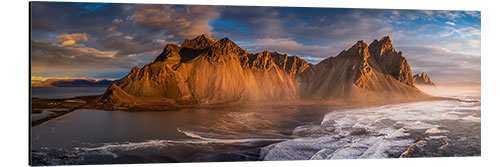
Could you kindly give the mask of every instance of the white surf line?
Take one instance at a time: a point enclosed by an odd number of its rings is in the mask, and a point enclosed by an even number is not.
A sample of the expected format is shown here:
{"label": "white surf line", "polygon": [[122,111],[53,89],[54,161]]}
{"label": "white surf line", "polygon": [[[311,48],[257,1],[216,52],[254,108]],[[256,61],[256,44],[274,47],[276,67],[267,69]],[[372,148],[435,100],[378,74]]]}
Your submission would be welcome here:
{"label": "white surf line", "polygon": [[[417,125],[421,123],[420,121],[417,121],[413,123],[400,128],[396,130],[391,133],[384,136],[385,137],[377,138],[375,139],[376,143],[369,145],[369,146],[366,150],[362,151],[361,155],[357,156],[357,158],[369,158],[369,157],[374,155],[379,154],[380,150],[378,150],[379,147],[381,143],[386,140],[391,138],[398,135],[396,134],[402,132],[406,130],[411,127]],[[358,147],[363,146],[362,142],[368,139],[364,139],[348,145],[347,145],[342,148],[341,148],[334,152],[330,159],[335,159],[344,152],[349,150],[350,148],[354,148]]]}
{"label": "white surf line", "polygon": [[[404,158],[407,157],[410,152],[417,147],[418,147],[423,144],[426,140],[425,139],[430,137],[432,135],[438,133],[443,133],[450,132],[447,130],[442,130],[438,129],[442,126],[436,125],[434,126],[436,127],[426,130],[424,136],[419,137],[419,139],[413,144],[404,152],[400,155],[400,158]],[[448,140],[446,136],[445,141],[446,143],[439,148],[441,150],[448,146]]]}
{"label": "white surf line", "polygon": [[371,145],[368,149],[364,151],[362,155],[359,156],[359,158],[369,158],[374,155],[380,154],[380,150],[379,149],[381,144],[385,141],[394,137],[395,136],[397,136],[397,133],[402,133],[409,128],[413,126],[417,125],[421,123],[420,121],[417,121],[413,123],[405,126],[392,132],[392,133],[386,135],[382,138],[377,139],[377,142]]}
{"label": "white surf line", "polygon": [[202,142],[224,143],[228,144],[235,143],[257,142],[258,141],[284,141],[289,139],[274,139],[258,138],[240,139],[223,139],[209,138],[198,135],[192,132],[184,131],[178,128],[177,131],[184,134],[189,137],[202,140]]}
{"label": "white surf line", "polygon": [[198,141],[189,139],[181,140],[148,140],[150,141],[131,143],[133,142],[119,143],[105,143],[104,146],[97,147],[91,148],[85,148],[77,147],[73,148],[78,152],[71,154],[67,156],[73,157],[71,155],[75,156],[88,154],[91,153],[108,154],[113,155],[113,158],[117,156],[111,152],[116,149],[123,150],[132,150],[141,148],[154,147],[166,147],[170,144],[197,144],[220,143],[226,144],[237,143],[253,142],[262,141],[283,141],[289,139],[267,139],[263,138],[241,139],[218,139],[203,137],[194,133],[178,129],[178,131],[184,134],[189,137],[196,139],[200,139]]}

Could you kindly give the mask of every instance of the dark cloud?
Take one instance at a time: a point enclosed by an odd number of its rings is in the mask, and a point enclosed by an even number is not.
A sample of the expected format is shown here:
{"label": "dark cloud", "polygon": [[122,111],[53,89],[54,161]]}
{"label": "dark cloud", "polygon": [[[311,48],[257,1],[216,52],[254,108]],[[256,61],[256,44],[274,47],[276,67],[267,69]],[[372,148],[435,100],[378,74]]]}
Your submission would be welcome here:
{"label": "dark cloud", "polygon": [[324,59],[324,58],[332,56],[336,56],[342,50],[347,48],[342,48],[331,46],[307,46],[290,39],[291,38],[264,38],[260,39],[253,40],[254,45],[248,47],[248,50],[254,52],[258,52],[267,50],[272,51],[277,51],[282,53],[286,53],[292,55],[296,55],[301,57],[305,59],[311,63],[317,63]]}
{"label": "dark cloud", "polygon": [[31,17],[32,27],[32,31],[39,32],[53,32],[64,33],[83,32],[91,34],[100,34],[107,29],[106,25],[111,24],[113,19],[118,18],[125,14],[128,12],[123,10],[127,4],[113,4],[91,3],[50,2],[32,2],[31,6],[32,12]]}
{"label": "dark cloud", "polygon": [[208,24],[209,21],[217,18],[219,14],[215,6],[200,6],[194,5],[190,6],[166,5],[136,5],[133,9],[133,14],[127,18],[132,20],[133,24],[138,27],[147,29],[149,31],[157,32],[177,36],[181,38],[191,38],[204,33],[211,35],[211,28]]}
{"label": "dark cloud", "polygon": [[142,54],[148,52],[159,51],[168,43],[178,43],[187,38],[192,38],[201,34],[211,34],[211,28],[208,24],[209,20],[217,18],[218,14],[215,6],[189,6],[167,5],[149,5],[139,4],[127,9],[128,14],[115,19],[111,21],[112,25],[107,30],[109,34],[103,37],[96,39],[96,43],[102,48],[107,49],[117,50],[117,56],[124,56],[136,54]]}
{"label": "dark cloud", "polygon": [[[277,8],[267,7],[252,7],[230,6],[224,6],[226,7],[221,7],[220,12],[221,12],[219,20],[222,21],[222,24],[217,24],[213,25],[214,31],[216,31],[215,35],[221,38],[228,36],[234,36],[234,38],[241,39],[262,38],[266,37],[271,38],[281,38],[290,37],[288,32],[284,31],[284,24],[288,19],[287,17],[283,17],[281,12]],[[226,27],[234,25],[244,28],[240,31],[227,31]]]}
{"label": "dark cloud", "polygon": [[161,50],[166,44],[167,42],[163,40],[163,41],[154,37],[154,35],[132,35],[130,36],[119,33],[117,34],[112,34],[108,36],[96,39],[95,43],[104,48],[118,51],[117,52],[117,56],[121,57],[126,56],[145,53],[145,52],[149,52],[157,50]]}
{"label": "dark cloud", "polygon": [[223,28],[229,26],[226,24],[215,24],[214,30],[225,30],[221,32],[214,33],[220,36],[226,36],[230,34],[233,37],[243,40],[249,40],[259,38],[290,38],[301,43],[307,43],[310,45],[329,45],[341,43],[345,41],[349,44],[360,39],[375,39],[387,34],[391,29],[388,23],[388,19],[381,17],[376,17],[391,11],[381,10],[376,11],[370,10],[338,9],[333,10],[328,8],[287,8],[265,7],[226,7],[221,10],[221,16],[218,20],[238,24],[242,27],[246,27],[246,31],[242,31],[232,32],[231,30],[227,31]]}

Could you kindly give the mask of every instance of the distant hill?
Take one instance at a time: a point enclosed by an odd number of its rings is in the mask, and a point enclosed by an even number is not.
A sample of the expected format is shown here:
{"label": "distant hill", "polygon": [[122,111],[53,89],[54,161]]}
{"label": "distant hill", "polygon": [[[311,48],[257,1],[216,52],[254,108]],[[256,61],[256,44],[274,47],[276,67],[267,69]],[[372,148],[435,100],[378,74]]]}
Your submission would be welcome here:
{"label": "distant hill", "polygon": [[423,72],[421,74],[417,74],[413,76],[414,82],[415,84],[431,86],[436,86],[435,83],[433,83],[428,75]]}
{"label": "distant hill", "polygon": [[168,44],[154,62],[146,65],[142,68],[134,67],[127,76],[121,79],[121,83],[109,87],[106,93],[97,100],[101,103],[115,105],[121,105],[134,104],[147,101],[151,102],[172,103],[215,103],[257,101],[312,100],[337,100],[360,101],[386,100],[400,98],[416,98],[428,96],[413,85],[413,75],[406,59],[392,47],[391,39],[387,36],[368,45],[362,41],[358,41],[349,49],[343,51],[335,57],[328,58],[315,65],[311,64],[296,56],[267,51],[256,53],[251,53],[240,47],[228,38],[216,40],[206,35],[201,35],[193,39],[184,41],[181,46]]}
{"label": "distant hill", "polygon": [[41,80],[32,80],[32,82],[31,86],[34,87],[107,87],[113,84],[119,84],[121,80],[117,79],[100,79],[80,78],[49,78],[51,79]]}

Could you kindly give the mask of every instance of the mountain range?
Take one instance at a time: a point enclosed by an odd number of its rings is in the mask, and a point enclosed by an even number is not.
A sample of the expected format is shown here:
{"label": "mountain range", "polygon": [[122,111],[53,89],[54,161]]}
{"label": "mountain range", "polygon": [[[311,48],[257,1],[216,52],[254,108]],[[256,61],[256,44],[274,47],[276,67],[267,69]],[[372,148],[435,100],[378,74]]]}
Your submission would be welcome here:
{"label": "mountain range", "polygon": [[311,64],[296,56],[291,56],[277,52],[265,51],[257,53],[250,53],[227,38],[216,40],[205,34],[192,39],[186,39],[180,46],[173,44],[166,45],[160,55],[151,63],[146,65],[142,68],[134,67],[127,76],[121,79],[121,84],[112,84],[98,100],[99,103],[117,106],[146,103],[150,104],[159,103],[165,104],[196,103],[212,104],[234,102],[265,101],[289,101],[296,100],[319,101],[341,100],[346,101],[371,101],[397,99],[424,98],[429,96],[414,86],[414,77],[407,61],[402,52],[394,50],[390,37],[386,36],[379,40],[375,40],[369,45],[362,41],[358,41],[350,48],[341,52],[336,56],[327,58],[317,64]]}
{"label": "mountain range", "polygon": [[33,78],[32,77],[31,86],[34,87],[108,87],[113,84],[119,84],[121,80],[117,79],[103,79],[81,78],[53,78],[41,80],[33,80]]}

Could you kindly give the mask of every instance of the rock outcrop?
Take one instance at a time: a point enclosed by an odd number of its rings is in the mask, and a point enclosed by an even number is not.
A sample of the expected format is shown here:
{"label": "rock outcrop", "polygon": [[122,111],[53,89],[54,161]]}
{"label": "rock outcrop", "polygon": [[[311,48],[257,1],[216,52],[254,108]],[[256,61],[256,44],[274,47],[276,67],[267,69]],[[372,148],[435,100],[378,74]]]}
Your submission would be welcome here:
{"label": "rock outcrop", "polygon": [[432,82],[430,78],[426,73],[422,72],[421,74],[417,74],[413,76],[414,82],[416,84],[430,86],[436,86],[435,83]]}
{"label": "rock outcrop", "polygon": [[153,63],[146,65],[142,68],[134,67],[128,75],[123,78],[120,85],[112,85],[99,100],[101,103],[114,104],[124,104],[141,101],[158,101],[170,103],[186,102],[193,103],[216,103],[258,101],[307,100],[373,100],[393,98],[405,98],[426,96],[413,85],[413,78],[410,67],[401,52],[396,52],[389,37],[383,37],[380,41],[376,40],[369,46],[361,40],[346,51],[342,51],[338,56],[327,58],[315,66],[298,57],[267,51],[253,54],[240,47],[228,38],[223,38],[218,41],[206,35],[202,35],[193,39],[184,41],[180,47],[169,43]]}

